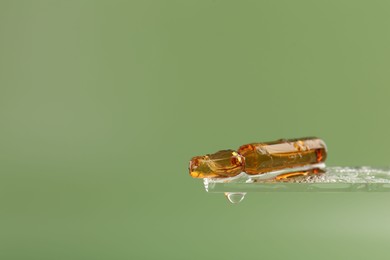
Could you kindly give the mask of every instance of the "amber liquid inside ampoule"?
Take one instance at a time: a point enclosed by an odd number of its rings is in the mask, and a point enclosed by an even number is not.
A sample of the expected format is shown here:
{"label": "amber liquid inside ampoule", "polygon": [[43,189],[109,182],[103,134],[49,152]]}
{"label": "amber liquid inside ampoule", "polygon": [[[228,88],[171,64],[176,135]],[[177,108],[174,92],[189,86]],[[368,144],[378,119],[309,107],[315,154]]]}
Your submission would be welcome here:
{"label": "amber liquid inside ampoule", "polygon": [[190,174],[193,178],[205,178],[228,177],[232,177],[237,175],[243,171],[244,165],[244,158],[236,152],[232,150],[224,150],[213,154],[209,154],[204,156],[197,156],[192,158],[190,162],[189,168]]}
{"label": "amber liquid inside ampoule", "polygon": [[319,168],[313,168],[313,169],[294,171],[293,171],[286,173],[281,174],[271,179],[263,180],[256,180],[255,178],[254,182],[268,183],[281,182],[299,182],[308,178],[306,177],[314,176],[318,176],[324,173],[325,172],[323,169]]}
{"label": "amber liquid inside ampoule", "polygon": [[310,164],[314,164],[324,162],[327,155],[327,151],[325,143],[320,138],[303,138],[299,139],[292,139],[288,140],[284,139],[273,142],[259,143],[253,143],[241,146],[237,152],[245,158],[245,172],[248,174],[259,174],[276,170],[287,168],[297,167]]}
{"label": "amber liquid inside ampoule", "polygon": [[277,176],[275,178],[276,181],[284,182],[288,182],[292,180],[294,181],[301,180],[301,179],[309,176],[320,175],[324,173],[325,172],[323,169],[317,168],[313,168],[315,169],[311,169],[303,171],[294,171],[289,173],[285,173]]}

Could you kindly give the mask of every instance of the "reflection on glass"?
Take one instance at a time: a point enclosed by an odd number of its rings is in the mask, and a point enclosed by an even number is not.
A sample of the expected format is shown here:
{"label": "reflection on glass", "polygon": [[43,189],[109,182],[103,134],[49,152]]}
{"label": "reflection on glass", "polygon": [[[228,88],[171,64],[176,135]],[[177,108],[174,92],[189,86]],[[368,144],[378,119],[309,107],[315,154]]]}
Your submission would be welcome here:
{"label": "reflection on glass", "polygon": [[323,164],[317,164],[308,166],[282,170],[259,175],[249,175],[243,173],[231,178],[208,178],[204,179],[204,186],[207,192],[216,193],[224,193],[230,202],[235,203],[242,201],[247,192],[257,192],[390,192],[390,168],[356,167],[327,167]]}

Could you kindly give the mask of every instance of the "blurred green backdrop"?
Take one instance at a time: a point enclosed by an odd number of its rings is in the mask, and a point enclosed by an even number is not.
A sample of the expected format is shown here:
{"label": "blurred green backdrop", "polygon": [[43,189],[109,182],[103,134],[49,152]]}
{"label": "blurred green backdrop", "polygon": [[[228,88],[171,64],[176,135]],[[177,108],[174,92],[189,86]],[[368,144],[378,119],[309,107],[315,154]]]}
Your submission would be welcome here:
{"label": "blurred green backdrop", "polygon": [[297,259],[387,259],[390,230],[389,194],[250,194],[240,205],[231,205],[220,195],[205,193],[200,181],[188,177],[187,167],[190,157],[255,141],[267,141],[284,137],[320,136],[326,140],[329,150],[328,165],[359,165],[388,166],[390,161],[389,115],[390,73],[390,1],[327,1],[224,1],[218,0],[162,1],[83,1],[0,0],[0,259]]}

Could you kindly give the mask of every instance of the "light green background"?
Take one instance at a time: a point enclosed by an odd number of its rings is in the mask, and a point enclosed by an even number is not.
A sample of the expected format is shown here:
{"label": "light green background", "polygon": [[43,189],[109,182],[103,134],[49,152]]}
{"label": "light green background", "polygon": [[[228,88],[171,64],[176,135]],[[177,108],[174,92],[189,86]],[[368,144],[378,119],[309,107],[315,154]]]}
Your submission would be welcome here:
{"label": "light green background", "polygon": [[388,259],[390,235],[390,194],[250,194],[240,205],[230,205],[221,195],[205,193],[200,181],[188,177],[187,166],[191,157],[256,141],[267,141],[284,137],[318,136],[326,140],[329,150],[329,165],[359,165],[388,166],[390,161],[389,115],[390,75],[390,1],[301,1],[223,1],[217,0],[165,1],[76,1],[0,0],[0,259],[51,259],[225,259]]}

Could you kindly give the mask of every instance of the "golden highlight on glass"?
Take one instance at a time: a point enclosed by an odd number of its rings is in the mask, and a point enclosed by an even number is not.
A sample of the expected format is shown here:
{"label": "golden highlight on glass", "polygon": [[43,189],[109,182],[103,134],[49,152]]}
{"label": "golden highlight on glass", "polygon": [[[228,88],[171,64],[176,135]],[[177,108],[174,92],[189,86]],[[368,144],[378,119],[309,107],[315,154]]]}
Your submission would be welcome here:
{"label": "golden highlight on glass", "polygon": [[313,164],[321,163],[325,161],[327,156],[327,149],[324,141],[315,137],[308,137],[296,139],[281,139],[273,142],[253,143],[242,145],[237,151],[229,150],[224,150],[202,156],[197,156],[192,158],[189,165],[189,169],[190,175],[194,178],[219,178],[232,177],[244,172],[251,175],[261,174],[267,172]]}

